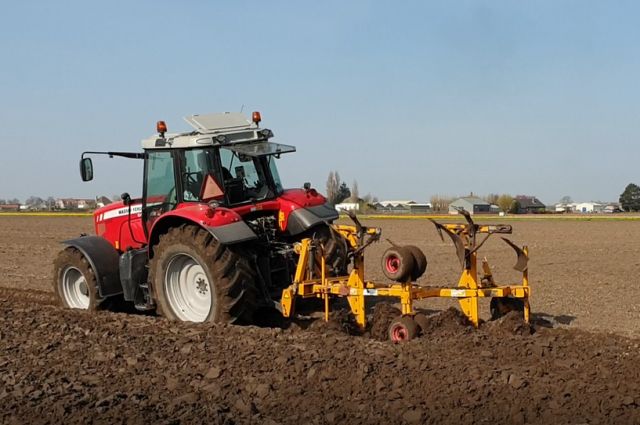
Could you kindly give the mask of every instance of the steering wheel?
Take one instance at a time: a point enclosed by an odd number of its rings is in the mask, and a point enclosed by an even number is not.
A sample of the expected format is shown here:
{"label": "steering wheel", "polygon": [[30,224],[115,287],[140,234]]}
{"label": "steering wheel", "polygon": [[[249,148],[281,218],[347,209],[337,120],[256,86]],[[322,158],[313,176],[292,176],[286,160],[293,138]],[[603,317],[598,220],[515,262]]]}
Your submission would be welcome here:
{"label": "steering wheel", "polygon": [[161,208],[163,213],[170,211],[175,203],[171,200],[176,199],[176,188],[175,186],[170,189],[170,190],[165,198],[164,202],[162,203]]}

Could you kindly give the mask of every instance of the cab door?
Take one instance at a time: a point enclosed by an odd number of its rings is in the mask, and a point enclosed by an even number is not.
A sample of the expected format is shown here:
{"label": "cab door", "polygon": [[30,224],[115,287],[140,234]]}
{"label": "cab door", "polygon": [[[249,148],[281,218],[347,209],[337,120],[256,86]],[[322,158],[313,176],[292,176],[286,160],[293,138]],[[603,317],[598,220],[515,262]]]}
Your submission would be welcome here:
{"label": "cab door", "polygon": [[174,209],[178,202],[176,183],[176,166],[174,158],[174,153],[170,150],[148,150],[146,156],[145,165],[143,195],[143,218],[148,232],[155,221],[163,214]]}

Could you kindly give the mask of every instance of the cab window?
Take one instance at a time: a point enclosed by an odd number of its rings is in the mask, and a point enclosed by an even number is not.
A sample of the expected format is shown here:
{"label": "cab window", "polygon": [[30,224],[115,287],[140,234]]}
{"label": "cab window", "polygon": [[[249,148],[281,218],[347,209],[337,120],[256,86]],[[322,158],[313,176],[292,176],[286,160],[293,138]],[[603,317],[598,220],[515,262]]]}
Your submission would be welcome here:
{"label": "cab window", "polygon": [[225,192],[227,194],[228,202],[232,204],[247,201],[251,199],[263,199],[269,194],[269,190],[264,170],[260,163],[260,158],[248,156],[240,155],[230,149],[222,148],[220,151],[220,157],[224,182]]}
{"label": "cab window", "polygon": [[148,211],[157,213],[170,210],[174,208],[177,203],[177,198],[175,186],[175,174],[172,155],[170,151],[154,151],[148,153],[146,168],[146,204]]}
{"label": "cab window", "polygon": [[212,173],[214,169],[214,158],[212,149],[193,149],[184,151],[182,173],[183,200],[189,202],[200,201],[200,194],[204,180],[207,174]]}

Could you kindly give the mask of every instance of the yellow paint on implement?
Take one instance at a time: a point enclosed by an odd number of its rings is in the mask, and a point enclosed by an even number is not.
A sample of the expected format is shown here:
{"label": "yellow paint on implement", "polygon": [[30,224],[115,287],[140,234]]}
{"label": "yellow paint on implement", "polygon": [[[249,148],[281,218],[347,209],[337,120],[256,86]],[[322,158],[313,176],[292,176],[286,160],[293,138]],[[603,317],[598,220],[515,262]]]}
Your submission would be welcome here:
{"label": "yellow paint on implement", "polygon": [[[308,237],[295,245],[295,251],[299,256],[293,283],[283,291],[281,299],[281,308],[283,316],[290,317],[294,315],[296,298],[320,298],[324,300],[324,318],[328,321],[330,304],[328,300],[330,296],[346,297],[357,324],[363,329],[366,327],[366,296],[387,297],[399,298],[403,315],[414,316],[413,301],[428,298],[457,298],[463,312],[474,326],[479,326],[478,298],[515,298],[523,300],[524,320],[528,322],[530,318],[528,268],[524,266],[521,282],[504,285],[496,285],[486,258],[482,262],[483,277],[479,279],[477,263],[477,251],[474,234],[484,233],[488,236],[495,233],[511,233],[511,226],[498,226],[488,225],[476,226],[473,235],[469,233],[469,227],[459,224],[440,225],[463,241],[466,259],[457,287],[420,287],[413,284],[410,280],[393,284],[382,284],[364,280],[364,250],[356,226],[334,225],[334,230],[346,240],[353,250],[353,267],[348,276],[327,277],[322,245],[318,246]],[[516,249],[518,253],[528,261],[528,251],[526,247]],[[373,236],[380,236],[380,229],[368,228],[366,234]],[[316,260],[319,256],[320,267],[318,271]]]}

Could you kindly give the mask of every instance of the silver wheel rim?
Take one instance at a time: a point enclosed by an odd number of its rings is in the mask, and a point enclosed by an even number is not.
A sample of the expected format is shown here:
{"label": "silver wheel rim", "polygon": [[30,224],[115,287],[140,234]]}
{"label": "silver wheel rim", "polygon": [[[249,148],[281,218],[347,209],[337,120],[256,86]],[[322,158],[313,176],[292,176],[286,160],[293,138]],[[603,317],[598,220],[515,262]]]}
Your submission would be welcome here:
{"label": "silver wheel rim", "polygon": [[207,318],[213,306],[213,299],[214,299],[209,281],[202,265],[192,257],[186,254],[176,254],[170,260],[166,272],[164,283],[164,291],[170,307],[174,313],[180,320],[194,322],[204,322]]}
{"label": "silver wheel rim", "polygon": [[81,271],[77,268],[72,266],[67,266],[62,273],[61,286],[62,284],[62,293],[66,303],[70,308],[79,309],[88,309],[90,304],[89,288],[85,278]]}

